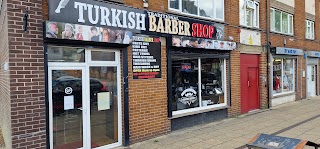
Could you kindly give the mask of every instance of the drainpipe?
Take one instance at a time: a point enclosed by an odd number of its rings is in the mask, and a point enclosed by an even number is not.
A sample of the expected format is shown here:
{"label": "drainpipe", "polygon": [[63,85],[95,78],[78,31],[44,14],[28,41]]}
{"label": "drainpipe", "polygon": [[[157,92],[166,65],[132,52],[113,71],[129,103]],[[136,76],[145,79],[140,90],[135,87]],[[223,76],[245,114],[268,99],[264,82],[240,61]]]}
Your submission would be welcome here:
{"label": "drainpipe", "polygon": [[269,69],[269,63],[270,47],[270,39],[269,35],[270,37],[269,33],[270,35],[269,26],[270,28],[269,20],[269,16],[270,18],[269,13],[270,15],[269,10],[269,0],[267,0],[266,3],[266,36],[267,48],[266,46],[267,50],[267,81],[268,93],[267,95],[268,105],[267,105],[269,109],[270,107],[270,80],[268,80],[272,78],[270,78]]}

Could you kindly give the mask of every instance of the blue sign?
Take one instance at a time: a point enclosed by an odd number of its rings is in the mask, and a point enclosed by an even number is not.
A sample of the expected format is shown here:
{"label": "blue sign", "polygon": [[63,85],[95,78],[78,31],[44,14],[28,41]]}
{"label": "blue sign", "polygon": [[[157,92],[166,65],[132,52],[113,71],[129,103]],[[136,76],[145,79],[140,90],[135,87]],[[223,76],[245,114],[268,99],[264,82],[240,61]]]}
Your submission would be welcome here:
{"label": "blue sign", "polygon": [[320,52],[314,51],[308,51],[307,55],[310,57],[315,57],[320,58]]}
{"label": "blue sign", "polygon": [[301,55],[305,54],[303,52],[303,50],[299,49],[288,48],[284,47],[277,47],[276,50],[276,54],[280,54],[291,55]]}

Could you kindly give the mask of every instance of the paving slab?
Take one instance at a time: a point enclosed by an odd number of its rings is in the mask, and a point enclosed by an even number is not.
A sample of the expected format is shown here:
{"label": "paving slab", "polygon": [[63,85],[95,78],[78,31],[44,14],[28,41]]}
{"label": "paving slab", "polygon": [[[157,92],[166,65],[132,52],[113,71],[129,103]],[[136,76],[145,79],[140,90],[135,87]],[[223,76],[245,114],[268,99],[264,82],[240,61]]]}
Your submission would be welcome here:
{"label": "paving slab", "polygon": [[320,105],[320,96],[309,100],[303,100],[290,103],[271,108],[271,109],[253,114],[244,115],[237,118],[232,118],[193,127],[171,132],[169,134],[135,144],[133,144],[128,147],[120,147],[119,149],[123,148],[138,149],[194,149],[224,149],[245,148],[245,144],[258,133],[263,133],[296,138],[313,141],[320,144],[320,110],[318,110]]}

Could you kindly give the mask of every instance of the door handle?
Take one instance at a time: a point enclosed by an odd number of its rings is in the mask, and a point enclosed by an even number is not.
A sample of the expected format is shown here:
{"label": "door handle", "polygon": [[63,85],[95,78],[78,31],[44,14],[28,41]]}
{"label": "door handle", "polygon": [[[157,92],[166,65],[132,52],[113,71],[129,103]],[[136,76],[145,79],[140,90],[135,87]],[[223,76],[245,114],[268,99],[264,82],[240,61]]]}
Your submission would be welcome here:
{"label": "door handle", "polygon": [[249,88],[250,86],[250,81],[247,81],[248,85]]}

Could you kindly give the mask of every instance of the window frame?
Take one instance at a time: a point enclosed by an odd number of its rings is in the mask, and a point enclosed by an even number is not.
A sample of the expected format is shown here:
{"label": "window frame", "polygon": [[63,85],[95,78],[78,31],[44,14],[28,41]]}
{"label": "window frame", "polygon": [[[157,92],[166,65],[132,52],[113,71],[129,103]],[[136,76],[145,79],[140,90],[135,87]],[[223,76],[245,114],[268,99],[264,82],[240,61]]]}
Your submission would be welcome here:
{"label": "window frame", "polygon": [[[222,73],[223,73],[222,80],[223,83],[222,86],[224,93],[224,103],[211,105],[207,106],[202,106],[202,102],[201,87],[202,83],[201,82],[201,76],[202,78],[201,69],[202,65],[201,60],[202,58],[199,57],[198,60],[198,95],[197,95],[199,99],[199,107],[174,111],[172,111],[172,116],[177,116],[183,114],[194,112],[198,112],[199,111],[212,109],[219,108],[227,107],[229,102],[228,97],[227,82],[226,78],[227,78],[227,58],[221,58],[223,61],[223,69],[224,69]],[[173,104],[169,105],[172,106],[172,105]],[[171,75],[173,75],[172,73]]]}
{"label": "window frame", "polygon": [[[279,93],[274,93],[272,92],[273,97],[289,94],[294,93],[295,91],[296,80],[295,76],[296,77],[295,73],[296,69],[295,66],[296,58],[280,58],[276,57],[276,58],[281,59],[281,92]],[[291,82],[293,82],[293,87],[292,91],[288,91],[284,92],[283,89],[284,85],[283,81],[284,73],[283,69],[284,71],[284,59],[291,59],[293,62],[293,79],[295,79]],[[273,67],[272,68],[272,78],[274,77],[273,74]],[[273,85],[273,80],[272,82],[272,87]],[[273,65],[273,64],[272,62],[272,67]],[[274,91],[273,88],[272,91]]]}
{"label": "window frame", "polygon": [[[294,35],[294,16],[291,14],[274,8],[270,8],[271,12],[270,10],[270,31],[273,32],[283,34],[290,35]],[[275,11],[281,12],[280,13],[280,32],[278,31],[276,31],[275,24]],[[283,16],[282,18],[283,14],[286,14],[287,16],[288,25],[287,23],[288,28],[288,32],[287,30],[288,33],[284,33],[283,28],[282,22]],[[291,20],[292,18],[292,22]],[[271,18],[272,17],[274,18]]]}
{"label": "window frame", "polygon": [[[307,39],[314,40],[315,38],[314,22],[315,21],[308,20],[304,21],[307,23],[305,23],[306,27],[306,32],[305,30],[306,34],[305,38]],[[310,30],[307,28],[310,27]]]}
{"label": "window frame", "polygon": [[[225,0],[220,0],[223,5],[222,10],[223,17],[221,18],[217,18],[216,13],[217,7],[220,7],[216,5],[212,6],[213,8],[213,18],[201,16],[199,11],[199,0],[197,0],[197,15],[189,13],[183,12],[182,9],[182,1],[184,0],[175,0],[179,2],[178,9],[172,8],[171,9],[170,2],[172,0],[168,0],[168,10],[173,12],[189,16],[194,17],[205,19],[221,21],[222,22],[224,22],[225,18]],[[214,4],[216,0],[212,0],[213,2]]]}
{"label": "window frame", "polygon": [[[259,28],[260,20],[259,22],[260,17],[259,16],[260,12],[259,9],[260,5],[259,2],[258,2],[254,0],[244,0],[245,4],[244,2],[244,23],[243,23],[246,27]],[[247,25],[247,10],[250,9],[252,12],[251,22],[251,26],[249,25]],[[249,8],[248,8],[247,4],[249,1],[253,3],[255,8]]]}

